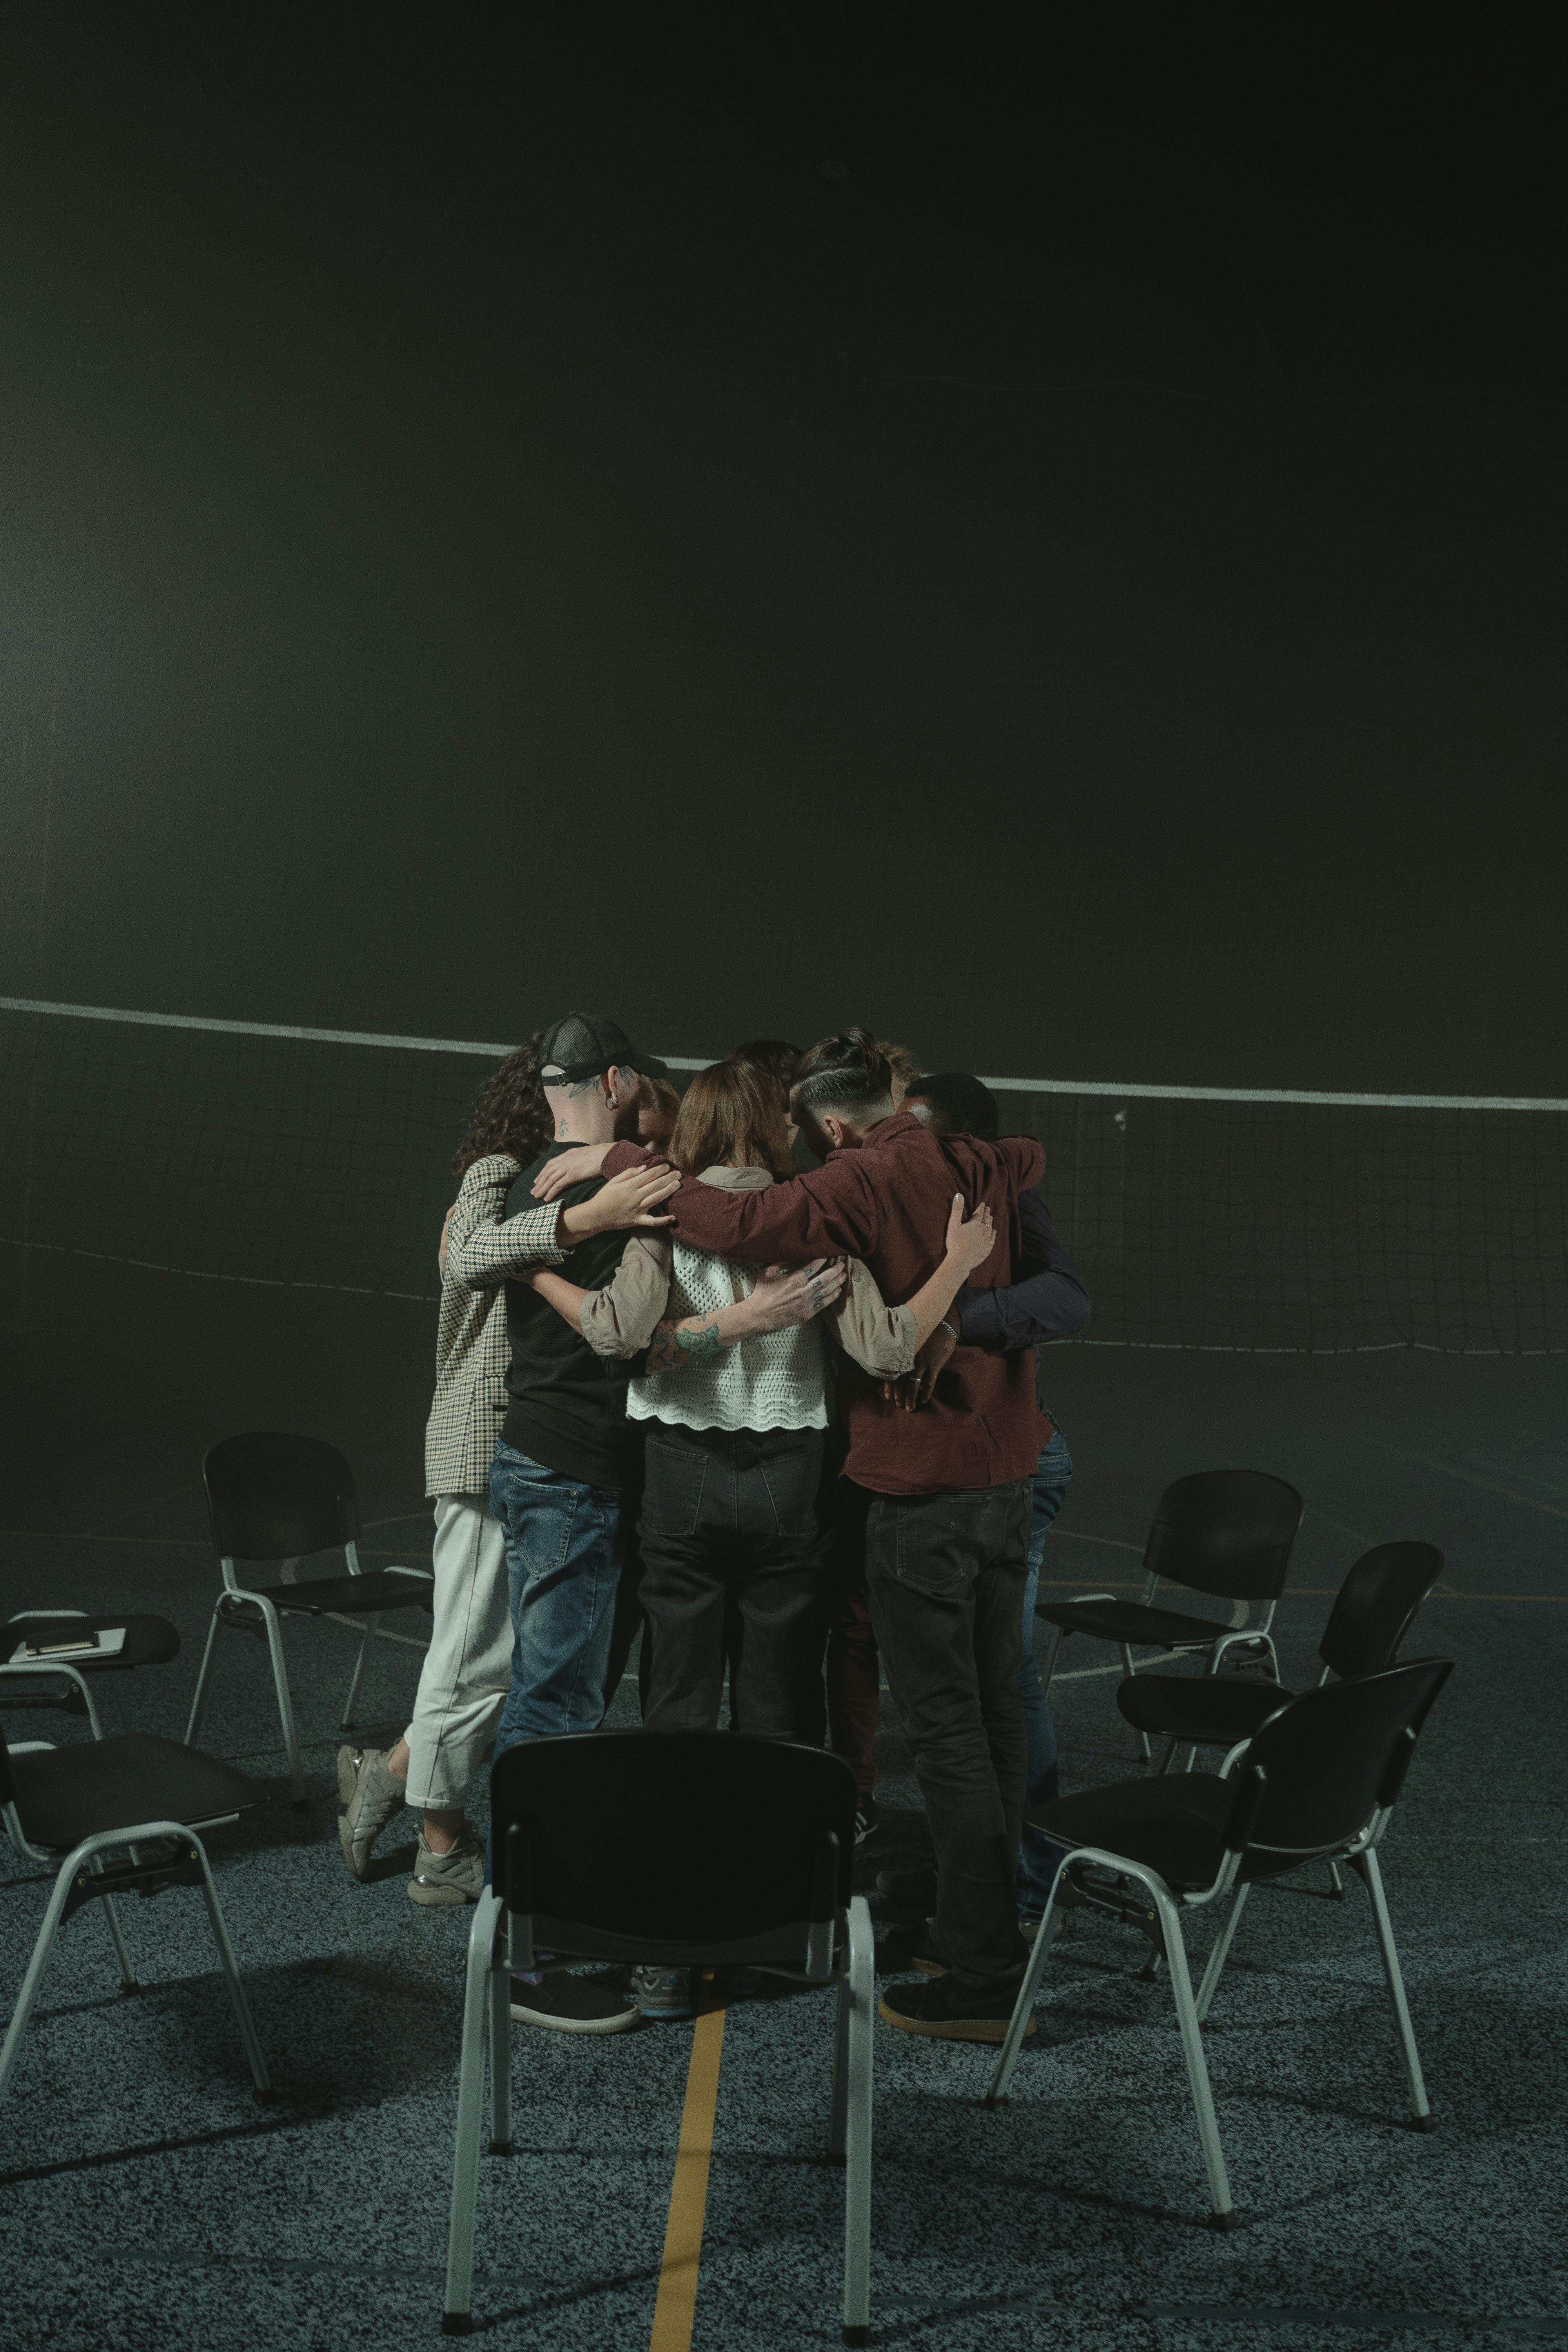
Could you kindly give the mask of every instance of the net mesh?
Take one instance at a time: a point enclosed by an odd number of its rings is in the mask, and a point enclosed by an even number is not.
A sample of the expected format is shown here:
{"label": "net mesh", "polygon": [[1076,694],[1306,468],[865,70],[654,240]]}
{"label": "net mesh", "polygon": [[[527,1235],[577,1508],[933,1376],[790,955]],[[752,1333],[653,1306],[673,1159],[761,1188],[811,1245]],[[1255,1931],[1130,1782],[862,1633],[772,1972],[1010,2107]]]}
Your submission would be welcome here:
{"label": "net mesh", "polygon": [[[1090,1343],[1256,1350],[1344,1350],[1407,1345],[1479,1352],[1559,1351],[1568,1345],[1568,1272],[1563,1112],[1137,1097],[1005,1091],[1004,1128],[1037,1136],[1048,1153],[1045,1194],[1095,1304]],[[0,1011],[0,1251],[14,1294],[25,1265],[61,1251],[201,1278],[433,1299],[436,1239],[454,1187],[448,1163],[466,1108],[496,1057],[487,1051],[431,1051]]]}

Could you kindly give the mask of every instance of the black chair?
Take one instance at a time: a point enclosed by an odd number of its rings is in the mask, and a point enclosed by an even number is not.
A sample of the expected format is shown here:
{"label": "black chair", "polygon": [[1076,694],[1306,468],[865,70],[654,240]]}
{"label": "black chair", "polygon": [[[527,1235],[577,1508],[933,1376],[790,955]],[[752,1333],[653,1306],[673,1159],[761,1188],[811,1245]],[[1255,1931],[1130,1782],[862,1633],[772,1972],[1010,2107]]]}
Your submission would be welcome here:
{"label": "black chair", "polygon": [[[1322,1664],[1320,1685],[1332,1675],[1348,1681],[1380,1672],[1395,1662],[1400,1644],[1444,1568],[1444,1555],[1436,1547],[1423,1542],[1389,1542],[1369,1550],[1349,1570],[1331,1609],[1318,1650]],[[1117,1702],[1127,1721],[1142,1733],[1168,1738],[1170,1744],[1160,1769],[1166,1770],[1179,1745],[1230,1747],[1251,1737],[1281,1705],[1296,1695],[1273,1681],[1239,1680],[1147,1672],[1129,1676],[1118,1688]]]}
{"label": "black chair", "polygon": [[[1299,1493],[1280,1478],[1249,1470],[1222,1469],[1191,1475],[1174,1482],[1161,1497],[1144,1550],[1145,1587],[1141,1601],[1124,1601],[1109,1593],[1080,1595],[1067,1602],[1037,1602],[1036,1615],[1057,1628],[1043,1683],[1048,1692],[1064,1639],[1078,1633],[1120,1645],[1127,1675],[1133,1675],[1132,1643],[1150,1644],[1168,1654],[1205,1654],[1211,1675],[1233,1648],[1268,1655],[1278,1681],[1278,1661],[1269,1632],[1304,1506]],[[1231,1624],[1152,1604],[1162,1580],[1197,1594],[1248,1605]],[[1260,1622],[1251,1627],[1246,1620],[1252,1603],[1262,1604]],[[1151,1755],[1147,1735],[1142,1736],[1143,1754]]]}
{"label": "black chair", "polygon": [[[1377,1858],[1420,1729],[1453,1664],[1448,1659],[1409,1663],[1359,1680],[1321,1686],[1278,1707],[1247,1747],[1231,1777],[1193,1774],[1130,1781],[1093,1790],[1032,1811],[1026,1817],[1065,1849],[985,2103],[994,2106],[1006,2094],[1049,1948],[1062,1917],[1061,1874],[1096,1866],[1139,1883],[1152,1898],[1160,1922],[1212,2201],[1214,2226],[1228,2229],[1235,2218],[1200,2032],[1250,1885],[1314,1861],[1349,1861],[1367,1887],[1401,2047],[1415,2128],[1429,2127],[1429,2110]],[[1194,1999],[1179,1915],[1228,1898],[1231,1904]]]}
{"label": "black chair", "polygon": [[[4,1703],[10,1706],[50,1706],[85,1713],[96,1738],[103,1736],[91,1689],[91,1680],[174,1660],[181,1647],[177,1628],[161,1616],[119,1612],[98,1615],[69,1609],[28,1610],[13,1615],[0,1630],[0,1682],[11,1684]],[[78,1646],[99,1635],[118,1632],[123,1636],[119,1649],[96,1652]],[[15,1654],[25,1644],[36,1648],[70,1645],[68,1654],[51,1657],[18,1658]],[[63,1679],[69,1686],[63,1694],[45,1685]]]}
{"label": "black chair", "polygon": [[[271,2096],[268,2074],[242,1987],[199,1831],[228,1822],[266,1794],[257,1784],[222,1762],[168,1739],[144,1735],[87,1741],[61,1748],[31,1742],[9,1749],[0,1731],[0,1821],[19,1856],[55,1868],[54,1885],[0,2053],[0,2099],[5,2094],[55,1938],[65,1921],[91,1900],[100,1901],[127,1993],[140,1990],[113,1897],[121,1891],[151,1896],[176,1885],[200,1886],[258,2098]],[[106,1866],[103,1856],[113,1848],[127,1848],[125,1859]]]}
{"label": "black chair", "polygon": [[[215,1546],[219,1554],[224,1589],[215,1605],[185,1738],[194,1744],[204,1713],[216,1641],[220,1626],[263,1632],[268,1642],[296,1808],[307,1803],[301,1759],[283,1654],[279,1621],[281,1612],[319,1618],[330,1612],[368,1612],[344,1706],[341,1727],[350,1729],[368,1649],[385,1609],[431,1605],[432,1572],[402,1567],[370,1572],[360,1570],[356,1541],[360,1528],[352,1470],[342,1454],[323,1442],[288,1433],[257,1433],[231,1437],[208,1451],[203,1471]],[[349,1574],[260,1587],[238,1582],[235,1561],[281,1559],[286,1574],[299,1557],[342,1546]]]}
{"label": "black chair", "polygon": [[486,2039],[490,2050],[492,2154],[511,2153],[510,1969],[532,1967],[535,1947],[604,1961],[679,1966],[757,1965],[838,1989],[828,2153],[847,2165],[844,2341],[868,2342],[874,1936],[866,1898],[850,1894],[856,1793],[848,1766],[823,1750],[726,1733],[617,1731],[536,1738],[506,1751],[491,1770],[491,1818],[497,1879],[477,1904],[468,1945],[457,2136],[443,2331],[468,2333]]}

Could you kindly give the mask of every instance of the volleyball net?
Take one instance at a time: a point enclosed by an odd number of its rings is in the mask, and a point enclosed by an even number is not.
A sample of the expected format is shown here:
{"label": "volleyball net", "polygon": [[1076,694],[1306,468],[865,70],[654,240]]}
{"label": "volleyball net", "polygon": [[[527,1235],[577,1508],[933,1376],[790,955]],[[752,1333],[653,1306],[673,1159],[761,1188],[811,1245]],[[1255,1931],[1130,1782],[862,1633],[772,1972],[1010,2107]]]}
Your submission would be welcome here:
{"label": "volleyball net", "polygon": [[[1037,1135],[1048,1155],[1043,1192],[1095,1305],[1088,1343],[1260,1351],[1339,1351],[1410,1346],[1469,1352],[1542,1353],[1568,1348],[1567,1101],[1294,1094],[992,1078],[1008,1131]],[[0,999],[0,1276],[14,1300],[43,1261],[64,1255],[184,1277],[429,1301],[437,1296],[435,1245],[454,1184],[448,1162],[468,1104],[505,1045],[293,1029]],[[697,1069],[700,1059],[669,1055],[673,1068]]]}

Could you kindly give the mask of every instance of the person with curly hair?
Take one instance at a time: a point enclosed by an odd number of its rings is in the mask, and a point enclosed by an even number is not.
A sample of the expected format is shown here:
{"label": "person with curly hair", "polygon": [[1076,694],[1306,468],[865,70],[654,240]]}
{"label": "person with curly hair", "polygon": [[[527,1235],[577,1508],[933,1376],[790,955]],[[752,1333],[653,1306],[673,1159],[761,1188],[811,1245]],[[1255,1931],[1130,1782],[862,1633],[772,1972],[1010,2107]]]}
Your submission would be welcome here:
{"label": "person with curly hair", "polygon": [[508,1333],[499,1300],[506,1278],[534,1266],[564,1264],[571,1250],[597,1234],[663,1223],[657,1205],[677,1181],[664,1166],[635,1168],[586,1201],[503,1217],[507,1194],[523,1165],[539,1156],[553,1129],[540,1074],[539,1034],[507,1056],[479,1090],[452,1160],[461,1186],[442,1229],[436,1391],[426,1434],[426,1490],[435,1507],[431,1636],[410,1724],[391,1751],[346,1745],[339,1751],[340,1837],[351,1872],[364,1879],[374,1843],[406,1803],[423,1815],[409,1898],[425,1906],[476,1901],[483,1882],[483,1852],[466,1822],[464,1801],[479,1759],[497,1726],[510,1687],[513,1638],[504,1536],[487,1491],[491,1461],[507,1403]]}

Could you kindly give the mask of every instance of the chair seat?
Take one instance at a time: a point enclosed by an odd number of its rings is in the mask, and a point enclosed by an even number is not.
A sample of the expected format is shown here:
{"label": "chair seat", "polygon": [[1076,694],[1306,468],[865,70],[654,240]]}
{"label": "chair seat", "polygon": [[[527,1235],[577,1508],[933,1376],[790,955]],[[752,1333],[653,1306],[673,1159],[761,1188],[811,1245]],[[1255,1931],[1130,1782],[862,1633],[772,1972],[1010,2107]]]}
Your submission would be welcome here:
{"label": "chair seat", "polygon": [[[1205,1772],[1111,1784],[1026,1811],[1026,1819],[1058,1844],[1096,1846],[1155,1869],[1173,1891],[1208,1888],[1217,1874],[1224,1854],[1224,1833],[1235,1795],[1235,1782]],[[1240,1878],[1250,1881],[1284,1873],[1298,1866],[1300,1853],[1281,1853],[1277,1860],[1255,1849],[1241,1868]]]}
{"label": "chair seat", "polygon": [[170,1622],[159,1616],[108,1613],[48,1619],[37,1616],[11,1619],[0,1632],[0,1661],[9,1662],[20,1642],[64,1641],[117,1628],[123,1628],[126,1638],[120,1651],[110,1656],[77,1655],[63,1662],[86,1674],[166,1663],[180,1654],[179,1632]]}
{"label": "chair seat", "polygon": [[[539,1913],[533,1918],[535,1945],[578,1958],[670,1969],[675,1967],[769,1966],[804,1972],[809,1927],[804,1920],[750,1936],[724,1937],[700,1935],[669,1940],[623,1935],[584,1923]],[[842,1958],[844,1940],[841,1923],[834,1942]]]}
{"label": "chair seat", "polygon": [[265,1788],[237,1769],[197,1750],[163,1738],[140,1734],[12,1755],[10,1761],[21,1827],[34,1844],[67,1851],[89,1835],[156,1820],[171,1820],[191,1826],[241,1811],[263,1800]]}
{"label": "chair seat", "polygon": [[328,1612],[353,1612],[361,1614],[412,1605],[430,1609],[433,1587],[431,1580],[383,1571],[303,1581],[290,1585],[258,1585],[249,1589],[264,1592],[279,1612],[319,1614]]}
{"label": "chair seat", "polygon": [[1142,1732],[1202,1744],[1230,1746],[1255,1734],[1274,1712],[1296,1695],[1275,1684],[1251,1680],[1141,1672],[1123,1680],[1117,1691],[1117,1704],[1127,1721]]}
{"label": "chair seat", "polygon": [[1177,1612],[1163,1610],[1136,1603],[1111,1601],[1037,1604],[1036,1616],[1060,1628],[1064,1633],[1080,1633],[1120,1643],[1142,1643],[1168,1647],[1210,1644],[1231,1629],[1228,1624]]}

